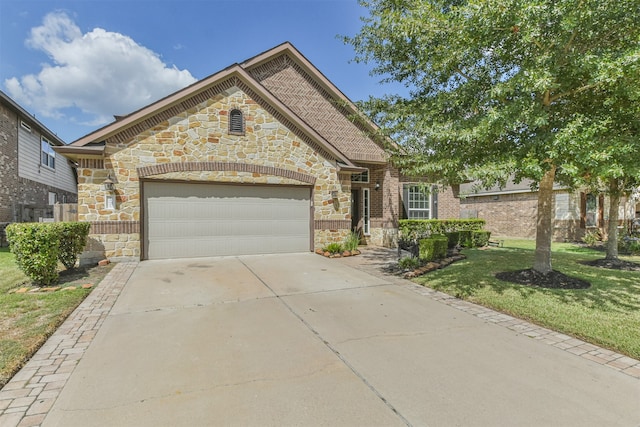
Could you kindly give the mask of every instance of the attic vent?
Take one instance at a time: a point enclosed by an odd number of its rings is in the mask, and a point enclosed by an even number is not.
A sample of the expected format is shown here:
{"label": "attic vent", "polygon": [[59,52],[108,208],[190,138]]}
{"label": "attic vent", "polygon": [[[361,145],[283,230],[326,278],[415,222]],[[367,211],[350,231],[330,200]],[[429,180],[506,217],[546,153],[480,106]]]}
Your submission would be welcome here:
{"label": "attic vent", "polygon": [[242,135],[245,133],[244,129],[244,125],[243,114],[241,110],[237,109],[230,110],[229,119],[229,133]]}

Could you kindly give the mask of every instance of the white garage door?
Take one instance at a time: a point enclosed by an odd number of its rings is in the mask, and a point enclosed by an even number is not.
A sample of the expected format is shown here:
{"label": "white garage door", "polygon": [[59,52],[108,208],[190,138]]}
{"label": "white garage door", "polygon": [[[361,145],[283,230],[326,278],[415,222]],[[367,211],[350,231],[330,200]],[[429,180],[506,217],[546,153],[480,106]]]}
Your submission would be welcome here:
{"label": "white garage door", "polygon": [[157,259],[257,254],[303,252],[310,250],[310,187],[256,186],[154,182],[144,182],[145,250],[147,259]]}

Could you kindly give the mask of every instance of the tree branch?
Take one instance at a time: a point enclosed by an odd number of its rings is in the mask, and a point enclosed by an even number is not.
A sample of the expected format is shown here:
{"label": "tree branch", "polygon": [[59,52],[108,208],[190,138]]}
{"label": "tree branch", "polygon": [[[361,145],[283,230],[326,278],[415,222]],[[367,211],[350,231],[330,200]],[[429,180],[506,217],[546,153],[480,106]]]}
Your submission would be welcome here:
{"label": "tree branch", "polygon": [[[548,91],[545,92],[545,99],[544,104],[547,105],[554,102],[559,99],[589,90],[595,87],[599,86],[600,83],[596,83],[584,86],[570,91],[551,96],[547,98]],[[548,99],[548,104],[546,103]]]}

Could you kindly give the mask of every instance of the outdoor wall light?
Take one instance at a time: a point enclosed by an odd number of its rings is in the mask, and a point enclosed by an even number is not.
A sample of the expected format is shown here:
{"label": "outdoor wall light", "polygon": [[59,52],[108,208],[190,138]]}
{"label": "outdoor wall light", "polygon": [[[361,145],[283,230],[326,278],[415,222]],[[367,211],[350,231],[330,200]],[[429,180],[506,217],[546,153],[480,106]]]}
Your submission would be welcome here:
{"label": "outdoor wall light", "polygon": [[331,198],[333,199],[337,199],[338,197],[338,191],[336,190],[332,190],[331,193]]}
{"label": "outdoor wall light", "polygon": [[103,186],[105,191],[111,192],[115,190],[115,182],[111,179],[111,175],[109,174],[105,180],[104,179]]}
{"label": "outdoor wall light", "polygon": [[112,179],[109,173],[107,177],[103,183],[103,187],[106,193],[105,202],[105,208],[109,210],[115,210],[116,206],[115,183]]}
{"label": "outdoor wall light", "polygon": [[380,182],[378,181],[376,181],[374,189],[377,191],[380,189]]}

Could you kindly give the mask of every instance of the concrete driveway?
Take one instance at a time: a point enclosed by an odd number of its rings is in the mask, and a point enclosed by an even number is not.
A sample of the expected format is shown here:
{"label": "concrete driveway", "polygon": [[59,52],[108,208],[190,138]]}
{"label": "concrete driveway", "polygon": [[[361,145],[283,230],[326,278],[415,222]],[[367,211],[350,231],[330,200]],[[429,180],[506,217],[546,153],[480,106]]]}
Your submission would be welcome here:
{"label": "concrete driveway", "polygon": [[543,426],[640,426],[640,380],[498,326],[414,292],[410,287],[371,275],[340,262],[309,254],[156,261],[140,263],[43,422],[42,426],[214,426],[316,425]]}

